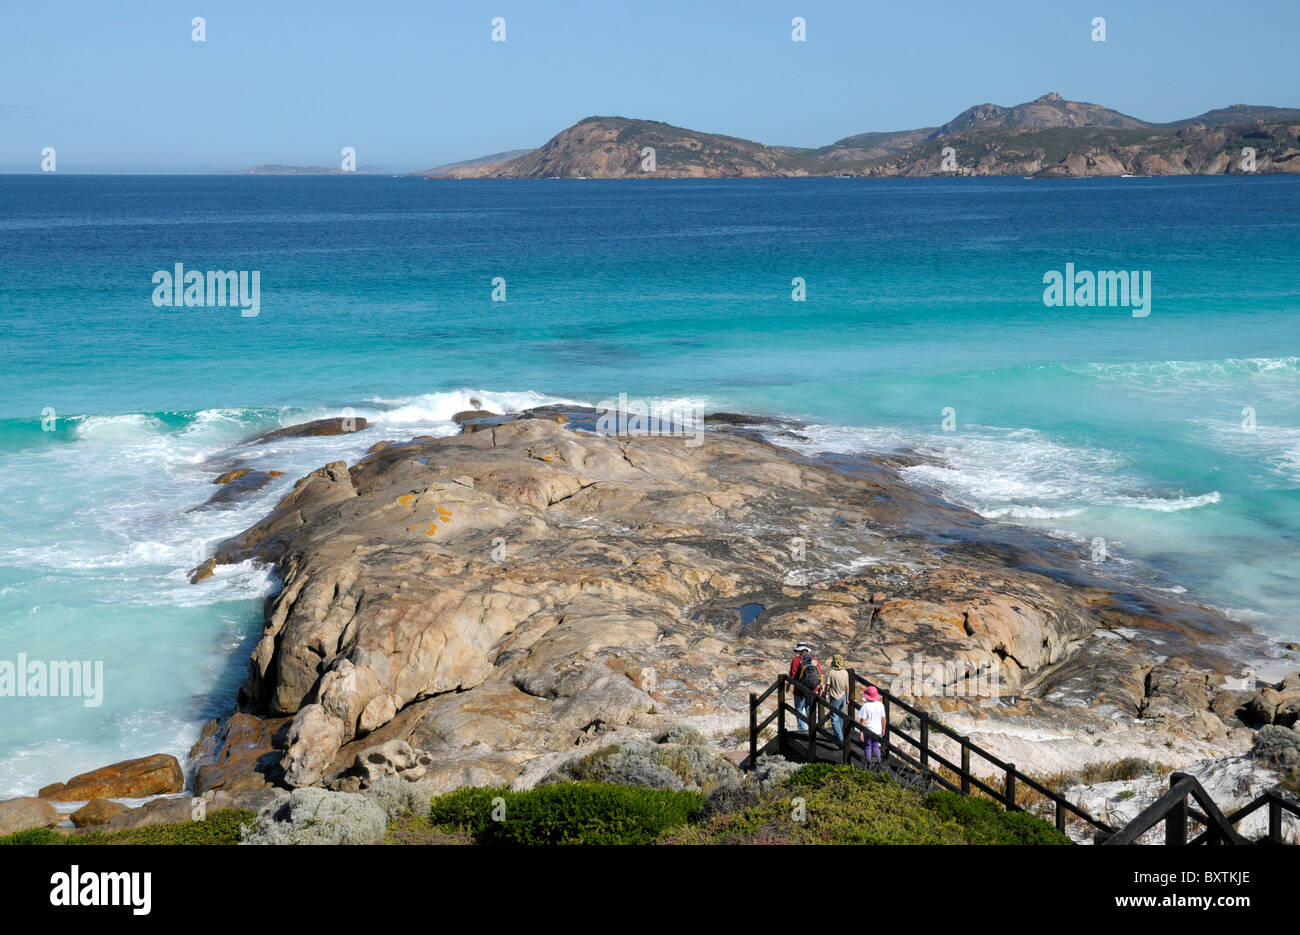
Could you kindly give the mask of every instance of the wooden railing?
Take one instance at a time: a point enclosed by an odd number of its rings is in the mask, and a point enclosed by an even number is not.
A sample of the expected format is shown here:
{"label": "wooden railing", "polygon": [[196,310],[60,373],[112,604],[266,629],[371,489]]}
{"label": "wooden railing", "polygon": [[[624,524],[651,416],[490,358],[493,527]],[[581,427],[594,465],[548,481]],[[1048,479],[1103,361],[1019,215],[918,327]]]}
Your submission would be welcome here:
{"label": "wooden railing", "polygon": [[[1056,829],[1064,832],[1070,818],[1091,828],[1095,842],[1110,845],[1132,844],[1159,823],[1165,822],[1165,844],[1288,844],[1282,829],[1284,813],[1300,818],[1300,803],[1272,788],[1247,805],[1226,817],[1195,778],[1183,773],[1171,773],[1169,789],[1120,831],[1089,815],[1086,811],[971,741],[918,708],[876,686],[886,713],[883,737],[868,730],[856,720],[858,690],[872,685],[850,669],[846,710],[841,713],[819,695],[810,695],[806,717],[787,701],[787,695],[808,693],[784,673],[761,694],[750,693],[749,766],[756,766],[760,752],[760,734],[775,722],[778,737],[761,749],[773,748],[782,755],[819,760],[820,740],[831,750],[831,758],[847,764],[866,757],[855,753],[867,738],[880,743],[882,761],[900,763],[936,784],[966,796],[978,790],[1011,811],[1023,810],[1021,789],[1030,789],[1052,804]],[[1268,808],[1269,831],[1254,843],[1235,830],[1241,821],[1261,808]],[[960,763],[951,761],[932,743],[935,733],[958,743]],[[895,725],[893,713],[899,710],[917,719],[915,735]],[[844,739],[825,727],[834,714],[844,718]],[[806,722],[803,731],[790,731],[785,724],[787,712]],[[776,709],[760,721],[759,710],[775,692]],[[1205,830],[1188,841],[1188,821],[1198,822]],[[994,773],[1002,775],[1001,789],[980,777]],[[977,772],[972,769],[972,757],[976,757],[987,767]],[[806,745],[802,751],[790,743],[793,736]],[[896,741],[904,741],[910,748],[904,751]],[[1188,803],[1189,797],[1200,806],[1199,810]]]}
{"label": "wooden railing", "polygon": [[[1141,836],[1163,821],[1165,832],[1165,843],[1175,845],[1196,844],[1220,844],[1243,845],[1255,843],[1288,844],[1283,832],[1283,812],[1300,818],[1300,804],[1274,789],[1267,790],[1253,801],[1230,815],[1224,815],[1198,781],[1190,775],[1177,772],[1170,775],[1170,788],[1126,826],[1100,843],[1108,845],[1135,844]],[[1267,835],[1253,842],[1237,831],[1236,826],[1245,818],[1264,807],[1268,808],[1269,826]],[[1188,840],[1189,820],[1204,826],[1203,831],[1192,840]],[[1200,806],[1200,811],[1189,804],[1189,797]]]}
{"label": "wooden railing", "polygon": [[[842,714],[819,695],[811,695],[804,731],[792,732],[786,726],[786,713],[802,719],[803,715],[787,702],[787,695],[807,692],[787,675],[781,675],[765,692],[750,695],[750,765],[756,765],[760,751],[759,736],[775,722],[777,729],[775,748],[783,755],[802,753],[808,759],[818,759],[818,740],[825,741],[835,759],[850,764],[866,738],[880,743],[882,761],[902,763],[944,788],[967,796],[978,790],[1009,810],[1024,810],[1022,789],[1029,789],[1052,803],[1055,826],[1064,833],[1069,819],[1084,823],[1099,836],[1111,836],[1116,830],[1058,794],[971,741],[918,708],[876,686],[886,713],[883,735],[875,734],[856,721],[858,691],[873,684],[850,669],[848,699],[844,717],[844,740],[823,726],[835,715]],[[959,763],[950,759],[932,743],[934,734],[954,740],[959,748]],[[916,718],[918,725],[915,735],[896,725],[894,717],[896,710]],[[760,707],[775,693],[778,701],[774,710],[760,721]],[[1002,778],[1002,789],[980,777],[998,773]],[[800,752],[789,744],[793,732],[807,746]],[[978,758],[987,768],[978,771],[972,768],[972,758]]]}

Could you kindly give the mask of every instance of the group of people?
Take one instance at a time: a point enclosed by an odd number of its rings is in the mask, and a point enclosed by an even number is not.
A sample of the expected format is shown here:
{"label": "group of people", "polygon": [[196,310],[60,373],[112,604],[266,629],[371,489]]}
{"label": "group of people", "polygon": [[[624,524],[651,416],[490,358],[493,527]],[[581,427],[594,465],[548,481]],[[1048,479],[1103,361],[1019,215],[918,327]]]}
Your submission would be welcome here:
{"label": "group of people", "polygon": [[[814,696],[822,697],[834,711],[831,718],[833,731],[841,742],[845,738],[845,720],[850,689],[850,677],[842,654],[836,653],[831,658],[831,667],[828,673],[823,673],[820,663],[807,643],[801,642],[796,645],[789,675],[794,682],[795,705],[799,731],[807,730],[807,719],[816,716],[813,700]],[[856,719],[873,737],[883,738],[886,730],[886,714],[884,704],[876,687],[872,685],[864,688]],[[868,735],[863,742],[864,759],[881,761],[880,741]]]}

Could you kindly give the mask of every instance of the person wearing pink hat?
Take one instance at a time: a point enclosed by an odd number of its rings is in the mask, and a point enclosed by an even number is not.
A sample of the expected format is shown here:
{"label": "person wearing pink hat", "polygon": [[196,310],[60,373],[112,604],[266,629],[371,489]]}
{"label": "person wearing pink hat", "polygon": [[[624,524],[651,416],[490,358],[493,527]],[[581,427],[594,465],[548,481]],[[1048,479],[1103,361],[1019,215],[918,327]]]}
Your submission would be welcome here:
{"label": "person wearing pink hat", "polygon": [[[864,689],[862,693],[863,701],[858,711],[858,719],[860,724],[874,735],[883,738],[886,730],[886,716],[884,704],[876,687],[872,685]],[[864,740],[864,759],[869,762],[881,760],[881,748],[879,740],[867,736]]]}

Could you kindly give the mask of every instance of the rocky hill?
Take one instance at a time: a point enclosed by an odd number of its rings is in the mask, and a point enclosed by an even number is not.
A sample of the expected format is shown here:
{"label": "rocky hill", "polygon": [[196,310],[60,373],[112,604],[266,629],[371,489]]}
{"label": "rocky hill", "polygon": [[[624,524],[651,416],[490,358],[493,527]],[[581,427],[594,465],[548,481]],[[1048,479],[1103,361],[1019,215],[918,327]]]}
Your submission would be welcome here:
{"label": "rocky hill", "polygon": [[[748,140],[684,129],[661,122],[597,116],[586,118],[555,136],[540,148],[500,163],[457,168],[444,173],[429,172],[457,178],[622,178],[655,175],[659,177],[698,177],[702,178],[777,176],[809,174],[794,167],[801,151],[770,147]],[[647,147],[654,150],[654,171],[643,168]]]}
{"label": "rocky hill", "polygon": [[1300,109],[1238,104],[1223,108],[1214,109],[1196,117],[1174,122],[1172,126],[1181,126],[1193,124],[1203,124],[1209,126],[1218,126],[1257,122],[1274,122],[1293,121],[1300,118]]}
{"label": "rocky hill", "polygon": [[932,139],[971,129],[1010,128],[1083,127],[1139,128],[1147,125],[1143,121],[1092,103],[1067,101],[1055,93],[1048,93],[1033,101],[1007,108],[987,103],[971,107],[935,132]]}
{"label": "rocky hill", "polygon": [[[1147,176],[1249,174],[1244,153],[1247,148],[1255,151],[1255,173],[1300,173],[1300,120],[1211,126],[1195,122],[1178,128],[1149,126],[1137,128],[1079,127],[1047,127],[1014,130],[974,128],[932,139],[898,155],[860,167],[862,175],[920,177],[941,175],[988,176],[1081,177],[1136,175]],[[952,169],[944,170],[944,148],[952,148]]]}
{"label": "rocky hill", "polygon": [[[469,178],[714,178],[828,176],[1029,176],[1056,177],[1300,172],[1300,110],[1238,104],[1168,124],[1153,124],[1096,104],[1066,100],[1053,92],[1029,102],[1009,107],[985,103],[969,108],[942,126],[854,135],[820,148],[770,146],[748,140],[682,128],[660,122],[614,117],[589,117],[563,131],[538,149],[494,161],[489,157],[418,173],[430,177]],[[1246,149],[1254,150],[1254,169],[1242,160]],[[647,149],[654,150],[653,169],[645,157]]]}

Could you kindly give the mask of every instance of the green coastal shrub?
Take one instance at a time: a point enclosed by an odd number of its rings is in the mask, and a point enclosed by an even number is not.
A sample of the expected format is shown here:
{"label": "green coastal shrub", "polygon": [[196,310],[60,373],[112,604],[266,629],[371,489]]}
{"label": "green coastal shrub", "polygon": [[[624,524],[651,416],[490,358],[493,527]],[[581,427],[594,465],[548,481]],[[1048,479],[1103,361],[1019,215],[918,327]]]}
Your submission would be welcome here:
{"label": "green coastal shrub", "polygon": [[734,813],[720,815],[703,824],[667,834],[664,843],[687,844],[955,844],[966,843],[960,827],[926,809],[922,798],[888,781],[849,767],[835,767],[824,764],[809,764],[814,768],[804,775],[803,770],[763,796],[759,804]]}
{"label": "green coastal shrub", "polygon": [[48,828],[34,828],[13,833],[0,838],[0,845],[44,845],[64,843],[65,835]]}
{"label": "green coastal shrub", "polygon": [[938,816],[951,819],[963,827],[969,844],[1009,844],[1058,845],[1071,843],[1067,836],[1057,830],[1055,826],[1025,812],[1008,812],[999,805],[987,799],[961,795],[947,790],[937,790],[927,797],[926,806]]}
{"label": "green coastal shrub", "polygon": [[484,833],[492,820],[493,799],[511,794],[508,789],[485,787],[463,787],[450,793],[434,797],[431,801],[427,819],[430,824],[450,832],[467,832],[477,841]]}
{"label": "green coastal shrub", "polygon": [[803,765],[781,783],[759,795],[759,803],[728,814],[715,815],[699,824],[666,833],[663,843],[692,844],[913,844],[1068,843],[1051,825],[1025,813],[1005,813],[996,803],[945,793],[924,794],[913,788],[901,788],[888,771],[866,771],[838,764],[820,763]]}
{"label": "green coastal shrub", "polygon": [[[693,791],[651,789],[610,784],[582,782],[541,786],[524,792],[485,788],[462,789],[432,800],[428,821],[446,832],[467,831],[478,844],[651,844],[666,830],[687,824],[701,813],[705,797]],[[499,821],[493,820],[494,810],[503,818]]]}
{"label": "green coastal shrub", "polygon": [[93,832],[82,834],[67,834],[48,829],[33,829],[0,838],[0,844],[35,845],[78,845],[97,844],[120,845],[234,845],[240,842],[240,825],[252,826],[256,820],[256,814],[249,810],[223,809],[208,813],[206,820],[180,823],[155,825],[110,832]]}
{"label": "green coastal shrub", "polygon": [[581,783],[540,787],[506,799],[506,820],[489,824],[486,840],[491,843],[534,844],[651,844],[666,829],[687,824],[703,807],[703,797],[696,792],[647,789],[620,785]]}

